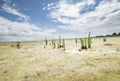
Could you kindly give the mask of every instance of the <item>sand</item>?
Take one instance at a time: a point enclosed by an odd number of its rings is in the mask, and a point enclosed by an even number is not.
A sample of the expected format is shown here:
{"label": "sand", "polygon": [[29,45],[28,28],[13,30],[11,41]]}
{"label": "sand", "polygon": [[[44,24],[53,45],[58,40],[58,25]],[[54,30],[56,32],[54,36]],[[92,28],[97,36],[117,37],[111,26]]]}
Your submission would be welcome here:
{"label": "sand", "polygon": [[103,38],[93,38],[92,41],[92,48],[85,50],[83,50],[79,51],[81,46],[80,42],[80,40],[78,44],[75,44],[75,40],[65,40],[66,48],[66,49],[64,52],[63,49],[56,49],[58,48],[53,49],[49,41],[49,45],[45,46],[45,49],[44,47],[44,43],[43,41],[23,42],[21,44],[21,48],[19,49],[16,48],[16,43],[0,43],[0,81],[120,81],[120,37],[107,37],[107,41],[105,42],[103,42]]}

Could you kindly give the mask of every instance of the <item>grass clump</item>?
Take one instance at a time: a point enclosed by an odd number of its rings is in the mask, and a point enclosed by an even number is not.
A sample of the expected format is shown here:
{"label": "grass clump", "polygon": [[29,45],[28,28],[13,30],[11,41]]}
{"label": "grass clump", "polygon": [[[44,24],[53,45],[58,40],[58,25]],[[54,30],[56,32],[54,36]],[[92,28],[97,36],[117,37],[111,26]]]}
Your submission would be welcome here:
{"label": "grass clump", "polygon": [[58,48],[61,48],[62,47],[61,42],[61,37],[59,36],[58,44]]}
{"label": "grass clump", "polygon": [[56,48],[56,41],[54,40],[52,40],[52,43],[53,49]]}
{"label": "grass clump", "polygon": [[84,39],[81,38],[80,40],[81,42],[81,49],[84,49]]}
{"label": "grass clump", "polygon": [[77,45],[78,41],[77,38],[75,38],[75,42]]}
{"label": "grass clump", "polygon": [[44,41],[45,43],[44,47],[45,49],[48,44],[48,41],[46,37]]}
{"label": "grass clump", "polygon": [[65,50],[65,40],[63,39],[62,41],[60,35],[57,43],[58,49],[63,48],[64,52]]}
{"label": "grass clump", "polygon": [[91,48],[91,37],[89,32],[88,38],[82,38],[80,39],[81,43],[81,49],[84,49]]}
{"label": "grass clump", "polygon": [[48,45],[48,41],[46,37],[45,41],[45,45]]}
{"label": "grass clump", "polygon": [[17,49],[20,49],[21,47],[20,42],[18,40],[16,47],[17,45]]}
{"label": "grass clump", "polygon": [[65,40],[63,38],[63,49],[65,52]]}
{"label": "grass clump", "polygon": [[104,37],[103,40],[103,42],[106,42],[106,37]]}
{"label": "grass clump", "polygon": [[88,48],[91,48],[91,42],[92,44],[91,40],[91,37],[89,32],[88,39]]}
{"label": "grass clump", "polygon": [[87,47],[86,38],[82,38],[80,39],[81,43],[81,49],[87,49]]}

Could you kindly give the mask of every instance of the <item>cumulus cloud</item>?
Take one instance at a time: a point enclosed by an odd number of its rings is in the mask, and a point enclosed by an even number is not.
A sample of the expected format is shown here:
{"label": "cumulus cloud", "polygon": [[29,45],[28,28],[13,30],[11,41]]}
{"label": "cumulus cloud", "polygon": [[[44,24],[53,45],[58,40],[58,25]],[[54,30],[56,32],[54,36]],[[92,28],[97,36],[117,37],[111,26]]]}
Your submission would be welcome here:
{"label": "cumulus cloud", "polygon": [[18,8],[15,7],[18,6],[10,1],[12,0],[3,0],[3,4],[2,9],[3,10],[8,13],[14,15],[18,16],[19,18],[17,19],[27,21],[29,20],[29,16],[26,15],[20,12]]}
{"label": "cumulus cloud", "polygon": [[[48,4],[44,9],[49,11],[49,17],[52,18],[53,21],[63,24],[64,25],[57,26],[62,29],[69,30],[84,31],[89,32],[89,31],[98,33],[99,32],[111,32],[109,31],[113,30],[112,32],[120,30],[120,4],[119,0],[101,0],[99,3],[94,0],[83,0],[76,2],[74,2],[74,0],[71,2],[68,0],[60,0],[60,1],[56,3]],[[85,10],[86,9],[88,10]],[[99,31],[100,30],[102,31]]]}
{"label": "cumulus cloud", "polygon": [[7,19],[3,17],[0,17],[0,38],[1,42],[2,40],[6,41],[4,40],[10,41],[10,40],[14,41],[21,40],[34,40],[41,39],[47,36],[50,37],[54,36],[53,35],[54,32],[55,34],[56,30],[52,29],[43,29],[33,24],[32,24],[25,22],[24,23],[22,22],[23,23],[18,22],[14,22]]}
{"label": "cumulus cloud", "polygon": [[18,16],[18,20],[19,18],[22,22],[10,20],[4,17],[0,16],[0,41],[18,41],[33,40],[38,40],[42,39],[46,37],[53,38],[51,37],[55,35],[53,34],[57,31],[54,29],[44,29],[44,27],[40,27],[36,25],[29,22],[29,16],[26,15],[20,12],[18,8],[16,8],[16,4],[12,3],[11,0],[1,0],[3,1],[3,5],[1,6],[0,6],[3,12],[4,10],[5,12],[11,14],[9,15],[13,15]]}
{"label": "cumulus cloud", "polygon": [[8,41],[13,40],[11,41],[26,40],[36,40],[41,39],[45,37],[50,37],[54,35],[52,34],[56,32],[56,30],[52,29],[43,29],[33,24],[27,23],[29,22],[23,22],[25,23],[21,22],[23,23],[11,21],[3,17],[0,17],[0,41],[6,41],[4,40]]}

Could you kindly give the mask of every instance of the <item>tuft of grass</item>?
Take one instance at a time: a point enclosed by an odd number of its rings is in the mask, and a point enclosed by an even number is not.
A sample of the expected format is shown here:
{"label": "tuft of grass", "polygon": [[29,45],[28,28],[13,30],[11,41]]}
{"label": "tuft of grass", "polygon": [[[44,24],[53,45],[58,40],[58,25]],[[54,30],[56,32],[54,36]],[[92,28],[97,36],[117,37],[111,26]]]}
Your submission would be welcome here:
{"label": "tuft of grass", "polygon": [[91,40],[91,37],[89,32],[88,39],[88,48],[91,48],[91,42],[92,44]]}
{"label": "tuft of grass", "polygon": [[58,48],[61,48],[62,47],[61,42],[61,37],[59,36],[58,44]]}
{"label": "tuft of grass", "polygon": [[65,52],[65,40],[63,38],[63,49]]}
{"label": "tuft of grass", "polygon": [[80,40],[81,42],[81,49],[84,49],[84,39],[81,38]]}
{"label": "tuft of grass", "polygon": [[84,49],[87,49],[87,39],[85,37],[84,41],[85,39],[85,44]]}
{"label": "tuft of grass", "polygon": [[82,38],[80,39],[81,43],[81,49],[87,49],[87,42],[86,38]]}
{"label": "tuft of grass", "polygon": [[17,45],[17,49],[20,49],[21,48],[20,43],[18,40]]}
{"label": "tuft of grass", "polygon": [[106,42],[106,37],[104,37],[103,40],[103,42]]}
{"label": "tuft of grass", "polygon": [[53,49],[56,48],[56,44],[55,40],[52,40],[52,43]]}
{"label": "tuft of grass", "polygon": [[77,38],[75,38],[75,42],[77,45],[78,41]]}
{"label": "tuft of grass", "polygon": [[81,49],[84,49],[91,48],[91,37],[89,32],[88,38],[82,38],[80,39],[81,43]]}
{"label": "tuft of grass", "polygon": [[48,41],[46,37],[45,41],[45,45],[48,45]]}

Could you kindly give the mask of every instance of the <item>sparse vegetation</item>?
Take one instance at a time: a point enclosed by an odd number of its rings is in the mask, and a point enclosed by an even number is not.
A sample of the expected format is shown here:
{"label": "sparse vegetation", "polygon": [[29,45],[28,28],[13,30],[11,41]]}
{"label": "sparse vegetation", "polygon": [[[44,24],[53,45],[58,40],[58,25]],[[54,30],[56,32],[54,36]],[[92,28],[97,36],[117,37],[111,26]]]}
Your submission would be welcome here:
{"label": "sparse vegetation", "polygon": [[61,37],[59,35],[58,47],[59,48],[63,47],[61,45]]}
{"label": "sparse vegetation", "polygon": [[81,44],[81,49],[84,49],[84,39],[80,38]]}
{"label": "sparse vegetation", "polygon": [[16,47],[17,45],[17,49],[20,49],[21,48],[20,43],[18,40]]}
{"label": "sparse vegetation", "polygon": [[65,40],[63,38],[63,49],[65,52]]}
{"label": "sparse vegetation", "polygon": [[92,44],[91,40],[91,37],[89,32],[88,39],[88,48],[91,48],[91,42]]}
{"label": "sparse vegetation", "polygon": [[87,49],[87,39],[85,37],[84,41],[85,39],[85,45],[84,49]]}
{"label": "sparse vegetation", "polygon": [[77,45],[78,41],[77,38],[75,38],[75,42]]}
{"label": "sparse vegetation", "polygon": [[[81,43],[81,49],[84,49],[91,48],[91,39],[90,34],[89,32],[88,38],[82,38],[80,39]],[[87,45],[88,45],[88,46],[87,47]]]}
{"label": "sparse vegetation", "polygon": [[106,42],[106,37],[105,38],[104,36],[103,41]]}
{"label": "sparse vegetation", "polygon": [[[120,72],[119,66],[120,56],[119,58],[120,46],[120,41],[119,37],[110,37],[109,39],[108,37],[106,43],[102,42],[101,38],[92,38],[93,44],[92,43],[92,48],[89,50],[77,51],[80,47],[80,45],[79,44],[77,48],[75,45],[75,39],[65,39],[61,38],[61,48],[59,49],[53,49],[54,47],[57,48],[57,45],[55,45],[59,42],[59,38],[58,40],[48,40],[48,45],[46,45],[45,40],[43,41],[35,42],[37,41],[30,42],[26,42],[4,43],[0,43],[1,48],[0,49],[0,81],[17,81],[19,78],[19,81],[24,81],[28,80],[35,81],[81,81],[101,81],[99,80],[106,81],[119,81],[119,70]],[[88,37],[80,39],[84,47],[88,49]],[[23,44],[24,46],[25,47],[19,50],[16,50],[16,45],[21,47]],[[45,48],[43,48],[43,44],[44,45],[48,46]],[[15,49],[11,46],[11,45],[15,45]],[[113,77],[108,77],[108,75],[110,75]],[[17,73],[19,70],[19,74]]]}
{"label": "sparse vegetation", "polygon": [[53,49],[56,48],[56,41],[54,40],[52,40],[52,43]]}
{"label": "sparse vegetation", "polygon": [[48,45],[48,41],[46,37],[45,41],[45,45]]}

